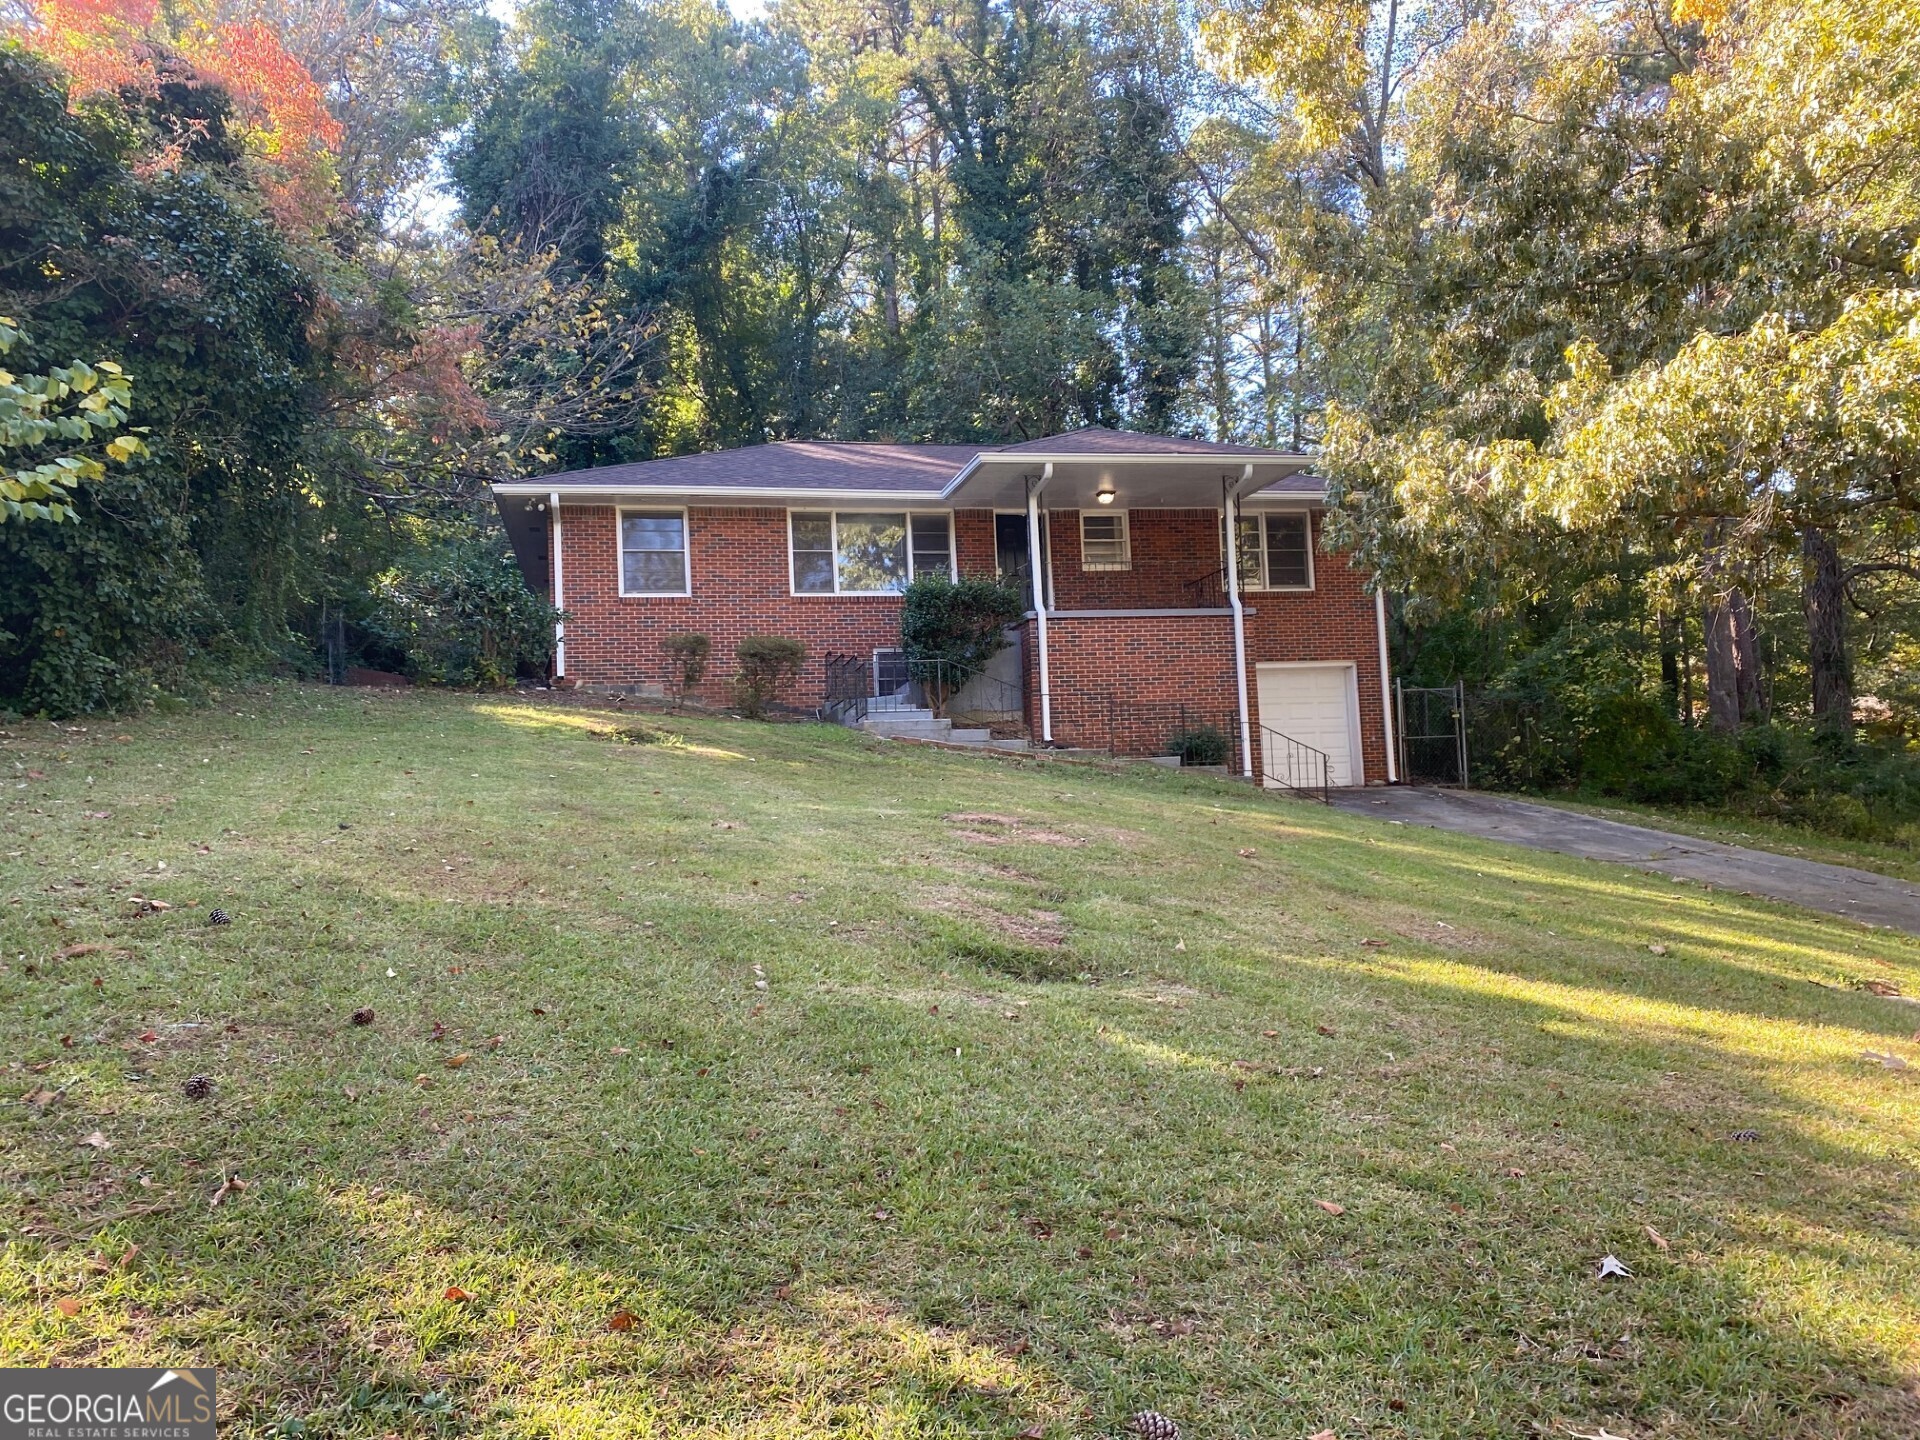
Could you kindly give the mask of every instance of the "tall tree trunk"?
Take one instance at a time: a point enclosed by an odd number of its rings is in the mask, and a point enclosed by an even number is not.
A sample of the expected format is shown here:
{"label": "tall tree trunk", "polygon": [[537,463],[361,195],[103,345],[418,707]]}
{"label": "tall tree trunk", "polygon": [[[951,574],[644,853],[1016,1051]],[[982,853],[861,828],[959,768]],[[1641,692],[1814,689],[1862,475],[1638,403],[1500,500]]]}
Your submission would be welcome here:
{"label": "tall tree trunk", "polygon": [[1814,720],[1820,728],[1851,734],[1852,725],[1852,690],[1845,629],[1845,581],[1839,553],[1830,536],[1814,525],[1803,527],[1803,605],[1808,633],[1808,652]]}
{"label": "tall tree trunk", "polygon": [[1731,607],[1722,599],[1709,601],[1703,612],[1703,654],[1710,726],[1717,732],[1729,733],[1738,729],[1740,721],[1738,676]]}
{"label": "tall tree trunk", "polygon": [[1764,721],[1768,716],[1769,702],[1757,639],[1751,602],[1742,589],[1734,589],[1728,598],[1737,673],[1737,684],[1740,715],[1744,722]]}
{"label": "tall tree trunk", "polygon": [[1683,719],[1681,704],[1682,677],[1681,672],[1681,640],[1677,616],[1661,615],[1659,624],[1662,689],[1669,715],[1677,719]]}
{"label": "tall tree trunk", "polygon": [[1741,723],[1764,719],[1764,703],[1751,606],[1743,591],[1736,587],[1706,606],[1703,619],[1705,643],[1704,658],[1708,687],[1708,704],[1712,728],[1723,733],[1737,729]]}

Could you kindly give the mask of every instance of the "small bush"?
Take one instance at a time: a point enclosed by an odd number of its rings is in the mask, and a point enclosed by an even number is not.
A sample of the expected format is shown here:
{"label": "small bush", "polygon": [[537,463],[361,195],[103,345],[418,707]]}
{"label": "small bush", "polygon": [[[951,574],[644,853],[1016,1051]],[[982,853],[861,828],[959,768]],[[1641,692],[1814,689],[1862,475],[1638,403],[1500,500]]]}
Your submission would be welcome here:
{"label": "small bush", "polygon": [[1180,756],[1182,766],[1214,766],[1228,763],[1231,753],[1231,744],[1228,736],[1215,726],[1200,726],[1174,733],[1167,742],[1167,754]]}
{"label": "small bush", "polygon": [[711,647],[710,637],[700,633],[682,633],[666,636],[662,642],[662,648],[675,665],[674,682],[678,699],[683,700],[696,688],[704,677]]}
{"label": "small bush", "polygon": [[737,671],[732,681],[736,707],[748,718],[761,719],[783,684],[798,675],[806,653],[804,643],[791,638],[767,635],[748,635],[736,647]]}

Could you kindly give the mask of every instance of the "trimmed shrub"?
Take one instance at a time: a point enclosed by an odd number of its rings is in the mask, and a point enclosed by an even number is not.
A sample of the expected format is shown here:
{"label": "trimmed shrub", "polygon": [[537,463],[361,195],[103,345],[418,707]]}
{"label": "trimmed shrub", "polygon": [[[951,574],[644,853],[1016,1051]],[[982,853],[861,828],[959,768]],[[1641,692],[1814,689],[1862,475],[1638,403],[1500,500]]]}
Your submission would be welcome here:
{"label": "trimmed shrub", "polygon": [[1210,766],[1226,764],[1232,755],[1230,738],[1216,726],[1200,726],[1174,733],[1167,742],[1167,753],[1179,756],[1183,766]]}
{"label": "trimmed shrub", "polygon": [[666,636],[662,642],[662,648],[675,666],[674,682],[678,699],[683,700],[696,688],[704,677],[711,647],[710,637],[700,633],[682,633]]}
{"label": "trimmed shrub", "polygon": [[737,670],[732,682],[736,706],[745,717],[761,719],[783,684],[799,674],[806,652],[803,642],[787,637],[764,635],[747,635],[736,646]]}

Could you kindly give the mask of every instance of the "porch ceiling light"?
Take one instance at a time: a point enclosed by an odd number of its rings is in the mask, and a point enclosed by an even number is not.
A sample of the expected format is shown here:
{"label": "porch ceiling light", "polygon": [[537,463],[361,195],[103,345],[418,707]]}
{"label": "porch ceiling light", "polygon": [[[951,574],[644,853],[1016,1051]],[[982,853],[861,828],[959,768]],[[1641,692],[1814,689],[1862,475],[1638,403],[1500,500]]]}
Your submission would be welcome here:
{"label": "porch ceiling light", "polygon": [[1096,494],[1096,500],[1101,505],[1112,505],[1115,501],[1116,493],[1110,480],[1103,480]]}

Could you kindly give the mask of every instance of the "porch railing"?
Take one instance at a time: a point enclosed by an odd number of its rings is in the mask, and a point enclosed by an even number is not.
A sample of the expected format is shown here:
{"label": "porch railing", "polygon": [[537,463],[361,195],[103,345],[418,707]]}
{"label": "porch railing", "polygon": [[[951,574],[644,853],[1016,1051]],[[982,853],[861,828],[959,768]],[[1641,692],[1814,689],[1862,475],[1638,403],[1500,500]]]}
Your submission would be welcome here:
{"label": "porch railing", "polygon": [[1304,798],[1330,804],[1331,762],[1327,753],[1267,727],[1261,727],[1261,777],[1264,784],[1269,784]]}
{"label": "porch railing", "polygon": [[1211,571],[1184,582],[1182,587],[1190,608],[1201,609],[1227,609],[1226,568],[1224,564]]}
{"label": "porch railing", "polygon": [[866,715],[873,698],[873,685],[871,661],[863,657],[831,652],[824,657],[826,680],[821,717],[843,723],[856,723]]}
{"label": "porch railing", "polygon": [[825,657],[826,681],[822,718],[855,724],[869,716],[924,708],[939,716],[965,723],[1025,733],[1025,694],[1022,686],[973,667],[942,659],[912,660],[891,651],[872,657],[830,653]]}

